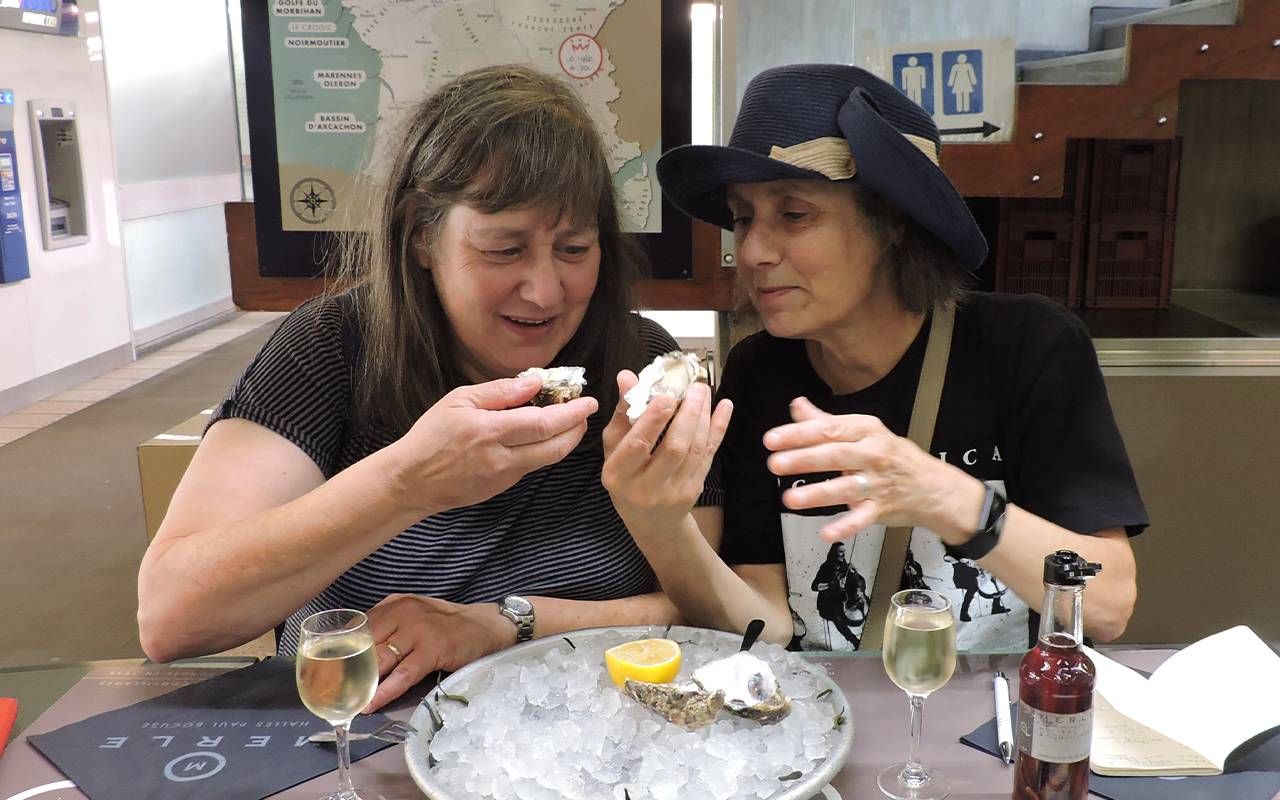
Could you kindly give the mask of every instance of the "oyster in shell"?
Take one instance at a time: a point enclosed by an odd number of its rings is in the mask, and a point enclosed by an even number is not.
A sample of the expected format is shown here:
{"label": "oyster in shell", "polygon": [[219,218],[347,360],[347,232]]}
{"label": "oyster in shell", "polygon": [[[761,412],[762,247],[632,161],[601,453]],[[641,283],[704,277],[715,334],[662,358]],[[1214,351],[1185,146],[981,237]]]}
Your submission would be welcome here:
{"label": "oyster in shell", "polygon": [[728,657],[711,661],[694,671],[691,681],[708,693],[723,694],[725,708],[734,714],[766,724],[778,723],[790,713],[791,702],[782,691],[772,670],[766,662],[746,652],[740,652]]}
{"label": "oyster in shell", "polygon": [[674,397],[677,403],[683,399],[689,386],[696,382],[708,382],[708,373],[697,354],[676,350],[656,358],[639,373],[637,383],[626,393],[624,398],[628,404],[627,416],[634,424],[644,412],[650,400],[657,395],[665,394]]}
{"label": "oyster in shell", "polygon": [[673,683],[649,683],[626,679],[622,689],[628,696],[672,722],[691,731],[710,724],[724,705],[725,697],[722,692],[707,692],[693,682]]}
{"label": "oyster in shell", "polygon": [[583,389],[586,384],[584,367],[566,366],[564,367],[538,368],[530,368],[518,373],[517,378],[535,375],[541,379],[543,384],[539,392],[529,403],[535,406],[544,406],[564,403],[581,396]]}

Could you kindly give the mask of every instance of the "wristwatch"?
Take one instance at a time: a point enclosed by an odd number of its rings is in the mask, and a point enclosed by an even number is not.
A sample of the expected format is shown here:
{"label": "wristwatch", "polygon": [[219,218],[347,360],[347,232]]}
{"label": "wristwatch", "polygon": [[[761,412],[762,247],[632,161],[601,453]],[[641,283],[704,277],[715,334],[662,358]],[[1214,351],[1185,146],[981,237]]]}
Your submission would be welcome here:
{"label": "wristwatch", "polygon": [[949,548],[956,554],[965,559],[977,560],[985,556],[995,548],[998,543],[1003,530],[1007,505],[1007,500],[1002,491],[991,485],[987,485],[981,514],[976,533],[965,543]]}
{"label": "wristwatch", "polygon": [[534,631],[534,609],[532,603],[526,598],[516,595],[508,595],[499,602],[500,613],[514,624],[517,630],[517,643],[532,640]]}

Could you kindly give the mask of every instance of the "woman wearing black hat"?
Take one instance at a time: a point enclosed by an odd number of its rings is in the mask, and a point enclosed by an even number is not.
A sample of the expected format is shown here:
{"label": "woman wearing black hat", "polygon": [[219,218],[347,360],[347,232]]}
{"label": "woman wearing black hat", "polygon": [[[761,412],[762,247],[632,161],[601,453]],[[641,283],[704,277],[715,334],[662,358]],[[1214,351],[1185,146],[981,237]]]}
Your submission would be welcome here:
{"label": "woman wearing black hat", "polygon": [[[1105,566],[1084,597],[1086,634],[1103,641],[1123,632],[1136,599],[1135,560],[1127,538],[1144,530],[1148,520],[1112,414],[1090,336],[1071,314],[1043,298],[964,292],[965,277],[986,258],[986,243],[960,196],[938,166],[939,136],[931,117],[892,86],[857,67],[801,64],[766,71],[748,85],[728,147],[685,146],[666,153],[657,168],[666,195],[688,214],[734,231],[738,274],[766,330],[739,342],[725,364],[718,410],[700,393],[674,413],[652,414],[630,428],[616,418],[606,436],[605,486],[668,593],[692,621],[740,630],[755,616],[766,619],[766,637],[784,643],[792,638],[793,615],[804,621],[803,648],[857,649],[857,639],[876,641],[875,612],[899,586],[922,585],[945,594],[968,612],[956,631],[960,648],[1026,645],[1042,595],[1043,556],[1068,548]],[[822,618],[811,585],[834,540],[849,539],[849,567],[867,581],[873,614],[849,637]],[[716,457],[723,512],[690,508],[700,483],[679,467],[681,446],[695,464],[717,445],[731,405],[733,416]],[[652,457],[644,449],[673,415],[671,427]]]}

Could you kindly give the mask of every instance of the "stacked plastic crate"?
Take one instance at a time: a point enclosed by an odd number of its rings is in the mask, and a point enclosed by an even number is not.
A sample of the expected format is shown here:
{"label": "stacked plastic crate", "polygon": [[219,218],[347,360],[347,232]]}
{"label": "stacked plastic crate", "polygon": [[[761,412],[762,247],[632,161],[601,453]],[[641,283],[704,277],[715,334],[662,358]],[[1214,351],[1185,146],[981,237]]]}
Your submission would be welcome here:
{"label": "stacked plastic crate", "polygon": [[1170,301],[1180,148],[1180,139],[1166,140],[1099,140],[1094,142],[1091,197],[1089,204],[1089,244],[1084,286],[1084,305],[1097,308],[1166,308]]}
{"label": "stacked plastic crate", "polygon": [[1041,199],[1003,198],[1000,203],[1000,231],[997,243],[995,289],[1000,292],[1041,294],[1069,307],[1080,306],[1083,268],[1087,244],[1085,234],[1088,214],[1091,145],[1088,140],[1068,140],[1064,170],[1064,191],[1062,197]]}

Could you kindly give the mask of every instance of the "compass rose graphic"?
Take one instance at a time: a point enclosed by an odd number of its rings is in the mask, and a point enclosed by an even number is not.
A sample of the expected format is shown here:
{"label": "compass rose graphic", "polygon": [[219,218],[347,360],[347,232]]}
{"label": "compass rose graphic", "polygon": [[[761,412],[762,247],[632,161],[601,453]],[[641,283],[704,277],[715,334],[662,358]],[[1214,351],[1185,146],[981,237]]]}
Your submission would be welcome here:
{"label": "compass rose graphic", "polygon": [[312,224],[322,223],[332,215],[336,201],[332,188],[322,180],[315,178],[306,178],[294,185],[290,192],[290,206],[294,214],[304,222]]}

